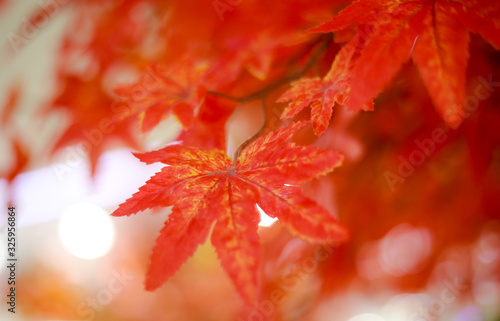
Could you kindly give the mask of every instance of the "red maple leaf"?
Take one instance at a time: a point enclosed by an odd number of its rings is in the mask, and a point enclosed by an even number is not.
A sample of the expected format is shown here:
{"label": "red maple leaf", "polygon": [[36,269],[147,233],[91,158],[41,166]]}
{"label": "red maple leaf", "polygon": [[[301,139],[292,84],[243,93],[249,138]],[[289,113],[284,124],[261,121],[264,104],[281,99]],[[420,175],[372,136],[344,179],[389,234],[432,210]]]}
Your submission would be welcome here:
{"label": "red maple leaf", "polygon": [[[278,102],[284,102],[291,101],[283,112],[281,118],[285,119],[294,117],[304,108],[311,105],[311,116],[313,123],[314,132],[319,136],[324,133],[328,126],[332,113],[332,109],[336,103],[343,104],[350,87],[349,83],[350,79],[350,62],[355,50],[353,43],[355,39],[350,44],[343,47],[337,55],[328,74],[323,78],[302,78],[292,83],[292,88],[285,92],[278,100]],[[373,104],[371,101],[362,108],[365,110],[373,110]]]}
{"label": "red maple leaf", "polygon": [[12,164],[9,170],[5,173],[2,176],[10,183],[15,179],[17,175],[21,173],[27,169],[30,161],[30,157],[26,149],[23,145],[19,137],[13,137],[12,142],[12,149],[14,150],[15,160]]}
{"label": "red maple leaf", "polygon": [[353,109],[359,109],[367,102],[374,98],[393,77],[402,65],[410,56],[418,68],[435,106],[449,124],[455,124],[461,121],[465,96],[466,69],[468,57],[469,32],[479,33],[496,48],[500,48],[500,22],[499,15],[500,3],[495,1],[467,1],[463,0],[451,1],[443,0],[391,1],[359,0],[350,5],[331,20],[312,30],[318,32],[334,32],[357,24],[357,34],[363,41],[359,44],[360,54],[352,71],[351,90],[345,104]]}
{"label": "red maple leaf", "polygon": [[127,108],[116,118],[117,122],[130,117],[139,117],[140,132],[147,132],[154,128],[163,118],[173,114],[184,128],[189,127],[192,123],[196,113],[203,102],[205,90],[200,84],[202,78],[206,69],[205,65],[198,65],[194,66],[192,62],[185,60],[175,65],[171,65],[168,69],[157,66],[153,69],[152,74],[153,82],[146,81],[146,78],[138,82],[131,85],[126,85],[116,88],[115,91],[118,95],[124,98],[123,104],[127,104]]}
{"label": "red maple leaf", "polygon": [[64,85],[59,95],[53,99],[47,109],[49,111],[62,109],[68,111],[71,119],[68,126],[56,142],[52,150],[53,153],[61,149],[66,146],[77,143],[81,143],[90,162],[92,175],[95,173],[99,157],[111,141],[119,141],[134,148],[138,148],[138,144],[130,128],[130,122],[124,121],[115,124],[111,123],[117,112],[114,109],[113,100],[103,89],[101,77],[97,76],[90,79],[86,79],[73,75],[67,75],[63,77]]}
{"label": "red maple leaf", "polygon": [[[15,179],[17,175],[26,170],[31,160],[30,156],[22,141],[18,135],[12,135],[9,142],[11,143],[14,157],[15,157],[10,167],[6,172],[2,173],[2,177],[6,179],[9,184]],[[18,83],[13,84],[8,93],[7,100],[0,111],[0,124],[2,125],[2,129],[11,129],[8,127],[12,127],[12,121],[13,115],[18,108],[21,97],[21,85]]]}
{"label": "red maple leaf", "polygon": [[20,84],[15,83],[10,89],[8,93],[7,100],[4,105],[1,111],[0,115],[0,123],[2,127],[6,127],[11,119],[14,112],[19,105],[19,101],[21,97],[21,88]]}
{"label": "red maple leaf", "polygon": [[258,139],[247,146],[235,163],[220,149],[202,150],[178,144],[170,145],[160,150],[136,155],[142,161],[148,163],[161,162],[168,165],[155,175],[111,215],[118,216],[129,215],[157,206],[173,206],[172,211],[156,242],[146,281],[146,289],[154,290],[167,281],[206,239],[213,224],[211,239],[222,265],[245,300],[251,301],[255,298],[260,250],[257,228],[260,219],[256,203],[271,217],[277,217],[299,236],[317,242],[337,242],[346,240],[347,232],[334,217],[323,208],[305,196],[298,185],[307,180],[330,172],[342,162],[342,156],[335,151],[303,146],[288,142],[295,132],[304,127],[306,122],[293,124]]}
{"label": "red maple leaf", "polygon": [[178,137],[177,140],[186,145],[191,146],[210,149],[214,148],[225,149],[226,145],[226,130],[225,126],[228,119],[236,108],[236,103],[232,101],[229,101],[213,95],[207,95],[191,127],[183,130]]}

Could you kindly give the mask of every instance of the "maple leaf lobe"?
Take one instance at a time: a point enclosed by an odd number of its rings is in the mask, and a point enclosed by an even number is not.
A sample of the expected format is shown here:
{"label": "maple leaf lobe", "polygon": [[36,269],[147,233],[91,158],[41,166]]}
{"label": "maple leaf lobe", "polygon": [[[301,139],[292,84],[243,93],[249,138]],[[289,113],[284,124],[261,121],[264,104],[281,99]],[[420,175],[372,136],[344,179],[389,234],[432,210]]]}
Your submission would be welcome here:
{"label": "maple leaf lobe", "polygon": [[130,198],[111,214],[117,216],[129,215],[157,206],[173,206],[172,211],[154,247],[146,282],[146,289],[154,290],[169,279],[207,238],[210,228],[214,224],[211,240],[223,267],[231,278],[241,296],[249,302],[255,298],[257,285],[257,272],[260,255],[260,248],[257,231],[260,215],[256,207],[256,203],[269,215],[281,219],[296,234],[306,239],[317,242],[338,242],[347,240],[347,232],[333,216],[313,201],[304,196],[298,184],[331,171],[341,163],[343,157],[336,152],[313,147],[299,146],[289,141],[296,132],[309,123],[299,122],[256,139],[240,155],[234,167],[231,159],[219,149],[203,150],[178,144],[169,145],[160,150],[136,155],[141,161],[148,163],[161,162],[168,165],[157,173]]}
{"label": "maple leaf lobe", "polygon": [[351,109],[361,109],[363,104],[377,96],[395,75],[405,61],[411,57],[418,69],[435,106],[446,122],[452,126],[457,124],[464,113],[465,84],[468,55],[469,32],[479,33],[482,37],[496,48],[500,47],[500,27],[498,14],[500,6],[498,2],[482,1],[447,1],[439,0],[397,1],[357,0],[347,7],[329,21],[310,30],[314,32],[334,32],[352,27],[356,28],[358,37],[363,40],[358,45],[359,55],[354,63],[351,80],[351,90],[345,103]]}

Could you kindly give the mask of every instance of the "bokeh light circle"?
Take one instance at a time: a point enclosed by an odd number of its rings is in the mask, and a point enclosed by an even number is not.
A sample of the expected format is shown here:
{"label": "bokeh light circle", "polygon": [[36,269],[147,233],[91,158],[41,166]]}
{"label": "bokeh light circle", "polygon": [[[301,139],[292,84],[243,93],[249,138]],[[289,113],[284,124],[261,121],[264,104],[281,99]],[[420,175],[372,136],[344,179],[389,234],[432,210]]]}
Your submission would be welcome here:
{"label": "bokeh light circle", "polygon": [[109,215],[100,207],[96,205],[88,203],[76,203],[67,207],[64,211],[60,219],[58,229],[60,239],[64,247],[74,256],[85,259],[95,259],[101,257],[110,251],[113,245],[115,237],[115,229],[112,221]]}

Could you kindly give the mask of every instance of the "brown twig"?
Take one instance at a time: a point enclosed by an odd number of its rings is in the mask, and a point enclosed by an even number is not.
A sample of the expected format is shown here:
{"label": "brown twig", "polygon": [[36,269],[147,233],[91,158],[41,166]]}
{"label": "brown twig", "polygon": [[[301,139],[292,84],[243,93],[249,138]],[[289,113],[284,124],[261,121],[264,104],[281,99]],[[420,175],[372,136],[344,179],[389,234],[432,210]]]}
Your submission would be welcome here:
{"label": "brown twig", "polygon": [[234,153],[232,167],[235,168],[237,160],[244,149],[252,142],[261,135],[265,128],[267,120],[267,117],[265,105],[265,99],[269,93],[283,85],[302,77],[314,64],[325,51],[331,42],[331,35],[329,36],[322,36],[314,41],[313,46],[315,46],[321,39],[322,42],[318,49],[311,57],[307,64],[300,70],[288,76],[286,76],[271,84],[247,96],[238,98],[226,94],[213,91],[208,91],[209,94],[215,95],[223,98],[242,103],[258,99],[262,100],[263,123],[260,129],[253,135],[242,143]]}
{"label": "brown twig", "polygon": [[266,126],[267,118],[266,108],[265,103],[265,97],[264,99],[263,97],[262,102],[263,121],[262,125],[258,131],[248,139],[243,142],[238,148],[235,152],[233,158],[233,169],[236,165],[236,163],[238,158],[243,150],[262,133]]}
{"label": "brown twig", "polygon": [[214,91],[207,91],[207,93],[227,99],[241,103],[263,98],[264,97],[274,90],[278,88],[303,76],[314,64],[320,56],[324,53],[328,46],[331,42],[331,34],[320,36],[313,44],[314,47],[318,43],[318,39],[322,41],[321,45],[308,62],[303,68],[296,72],[284,77],[269,85],[255,92],[243,97],[236,97],[226,94]]}

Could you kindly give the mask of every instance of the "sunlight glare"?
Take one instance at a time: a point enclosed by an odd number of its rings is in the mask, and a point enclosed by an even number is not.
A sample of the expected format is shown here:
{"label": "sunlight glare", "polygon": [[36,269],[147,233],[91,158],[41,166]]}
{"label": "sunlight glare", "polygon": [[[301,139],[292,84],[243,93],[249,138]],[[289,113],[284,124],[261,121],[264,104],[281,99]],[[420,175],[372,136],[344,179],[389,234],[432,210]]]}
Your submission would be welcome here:
{"label": "sunlight glare", "polygon": [[59,222],[59,237],[64,247],[74,256],[85,259],[96,259],[106,254],[111,248],[114,242],[115,231],[113,223],[108,214],[100,207],[96,205],[88,203],[76,203],[67,207],[64,211]]}
{"label": "sunlight glare", "polygon": [[269,216],[261,209],[259,205],[256,205],[257,208],[260,214],[260,218],[261,218],[259,225],[260,226],[265,227],[269,227],[277,220],[278,220],[277,218],[273,218]]}

